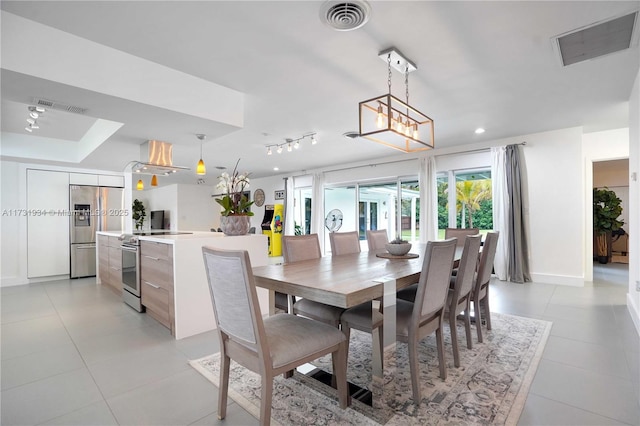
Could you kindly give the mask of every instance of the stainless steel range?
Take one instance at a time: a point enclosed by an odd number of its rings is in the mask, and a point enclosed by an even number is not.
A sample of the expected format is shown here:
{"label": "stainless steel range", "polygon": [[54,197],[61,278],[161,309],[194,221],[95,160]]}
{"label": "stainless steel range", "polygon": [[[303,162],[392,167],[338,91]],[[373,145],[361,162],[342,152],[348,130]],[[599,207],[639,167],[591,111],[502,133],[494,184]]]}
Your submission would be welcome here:
{"label": "stainless steel range", "polygon": [[119,238],[122,242],[121,246],[122,258],[122,268],[121,268],[123,288],[123,301],[139,312],[144,312],[144,307],[141,302],[140,260],[140,252],[139,241],[136,236],[129,234],[122,234]]}

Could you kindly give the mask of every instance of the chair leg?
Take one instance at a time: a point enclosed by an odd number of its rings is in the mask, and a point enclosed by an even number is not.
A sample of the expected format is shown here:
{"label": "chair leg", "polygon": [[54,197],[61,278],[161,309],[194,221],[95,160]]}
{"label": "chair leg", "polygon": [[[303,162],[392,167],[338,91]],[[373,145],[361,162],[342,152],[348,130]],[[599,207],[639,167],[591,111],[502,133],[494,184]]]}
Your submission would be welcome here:
{"label": "chair leg", "polygon": [[266,426],[270,425],[271,415],[272,396],[273,388],[273,376],[269,373],[262,375],[261,391],[260,414],[260,426]]}
{"label": "chair leg", "polygon": [[491,319],[489,305],[489,299],[487,294],[483,300],[483,304],[485,308],[485,309],[484,318],[485,316],[487,330],[491,330]]}
{"label": "chair leg", "polygon": [[229,379],[230,367],[230,359],[224,352],[224,348],[222,348],[221,353],[220,380],[218,404],[218,419],[222,420],[226,417],[226,413],[228,392]]}
{"label": "chair leg", "polygon": [[444,380],[446,380],[447,374],[445,357],[444,348],[444,340],[442,328],[441,324],[440,327],[436,330],[436,334],[438,357],[439,361],[440,377]]}
{"label": "chair leg", "polygon": [[479,344],[483,342],[482,333],[482,325],[481,327],[482,319],[480,310],[480,304],[478,301],[474,301],[474,317],[476,325],[477,335]]}
{"label": "chair leg", "polygon": [[467,343],[467,348],[471,350],[473,347],[472,343],[470,315],[470,305],[468,301],[467,304],[466,308],[464,312],[464,317],[465,331]]}
{"label": "chair leg", "polygon": [[340,344],[338,349],[332,353],[332,361],[336,383],[338,394],[340,408],[345,409],[350,405],[350,397],[348,389],[346,369],[347,371],[347,355],[348,341],[343,344]]}
{"label": "chair leg", "polygon": [[409,356],[410,372],[412,387],[414,404],[419,405],[421,402],[421,392],[418,379],[420,375],[417,352],[417,343],[414,338],[410,337],[408,345]]}
{"label": "chair leg", "polygon": [[451,339],[452,346],[454,359],[454,363],[455,367],[459,367],[460,365],[459,353],[457,337],[457,322],[456,320],[457,316],[455,311],[449,311],[449,320]]}

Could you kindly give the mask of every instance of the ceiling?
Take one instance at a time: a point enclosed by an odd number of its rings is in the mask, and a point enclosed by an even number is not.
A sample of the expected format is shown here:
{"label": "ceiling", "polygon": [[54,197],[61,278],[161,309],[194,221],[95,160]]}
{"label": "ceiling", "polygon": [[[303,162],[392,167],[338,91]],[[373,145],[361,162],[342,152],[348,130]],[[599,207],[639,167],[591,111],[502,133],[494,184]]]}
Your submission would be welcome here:
{"label": "ceiling", "polygon": [[[553,37],[640,9],[639,1],[498,2],[370,1],[371,17],[363,27],[352,31],[336,31],[320,20],[321,1],[215,1],[43,2],[2,0],[2,159],[122,172],[130,161],[141,159],[140,146],[152,138],[173,143],[173,163],[192,170],[160,179],[161,183],[197,183],[195,167],[200,155],[200,141],[195,134],[208,135],[201,148],[208,170],[205,184],[216,184],[217,166],[231,168],[241,159],[239,168],[257,177],[305,171],[359,161],[373,161],[400,153],[364,139],[346,139],[343,133],[358,130],[358,102],[387,93],[387,65],[377,57],[380,51],[395,46],[419,68],[409,75],[410,104],[434,119],[436,148],[451,147],[582,125],[585,133],[628,126],[628,98],[639,67],[638,33],[630,49],[563,67],[553,43]],[[29,134],[24,129],[29,107],[37,97],[87,109],[83,115],[49,108],[38,121],[41,128]],[[318,145],[304,139],[299,150],[266,156],[266,147],[313,132],[317,133]],[[393,70],[392,94],[404,98],[404,76]],[[487,129],[483,135],[473,133],[478,126]]]}

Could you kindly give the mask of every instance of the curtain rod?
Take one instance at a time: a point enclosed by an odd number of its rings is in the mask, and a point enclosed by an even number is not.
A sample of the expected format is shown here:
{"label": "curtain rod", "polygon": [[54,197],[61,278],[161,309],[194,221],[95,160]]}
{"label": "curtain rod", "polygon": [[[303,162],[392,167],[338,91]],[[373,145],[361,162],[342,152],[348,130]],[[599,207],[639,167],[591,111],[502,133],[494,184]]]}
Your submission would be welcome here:
{"label": "curtain rod", "polygon": [[[447,155],[465,154],[469,153],[482,152],[488,151],[492,148],[490,147],[486,147],[488,148],[481,148],[472,150],[462,151],[453,152],[449,153],[439,154],[433,155],[436,157],[449,156]],[[525,141],[522,142],[513,144],[508,144],[511,145],[520,145],[524,146],[528,143]]]}

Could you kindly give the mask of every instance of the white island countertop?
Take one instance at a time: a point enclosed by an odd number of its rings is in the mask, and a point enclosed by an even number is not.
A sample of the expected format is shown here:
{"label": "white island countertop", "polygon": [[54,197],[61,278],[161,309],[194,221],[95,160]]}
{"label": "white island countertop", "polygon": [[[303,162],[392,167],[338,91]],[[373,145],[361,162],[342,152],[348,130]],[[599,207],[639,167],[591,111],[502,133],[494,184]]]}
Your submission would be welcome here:
{"label": "white island countertop", "polygon": [[[220,232],[186,231],[177,234],[171,230],[172,234],[162,235],[137,235],[141,242],[145,241],[168,244],[173,247],[174,298],[175,314],[175,338],[180,339],[214,329],[215,323],[202,252],[203,246],[233,250],[248,250],[252,266],[263,266],[268,264],[268,236],[261,234],[250,234],[242,236],[227,236]],[[262,313],[269,313],[269,292],[263,289],[258,289],[258,294]],[[96,234],[117,237],[123,234],[120,231],[101,231]]]}

